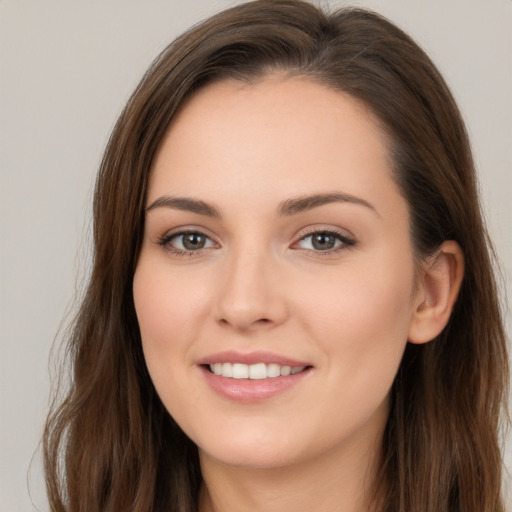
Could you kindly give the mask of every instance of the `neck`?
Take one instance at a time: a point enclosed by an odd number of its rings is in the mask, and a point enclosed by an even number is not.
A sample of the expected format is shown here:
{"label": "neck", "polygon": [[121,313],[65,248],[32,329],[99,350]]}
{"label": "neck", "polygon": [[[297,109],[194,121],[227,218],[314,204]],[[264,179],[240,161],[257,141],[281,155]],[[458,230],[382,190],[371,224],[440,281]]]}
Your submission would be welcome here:
{"label": "neck", "polygon": [[379,460],[378,456],[381,438],[370,446],[353,445],[342,453],[340,449],[334,450],[315,459],[282,467],[258,468],[232,467],[210,457],[206,454],[200,453],[201,465],[204,483],[200,498],[200,512],[226,512],[234,510],[238,512],[304,512],[313,510],[317,512],[368,512],[370,508],[370,498],[375,486],[376,470]]}

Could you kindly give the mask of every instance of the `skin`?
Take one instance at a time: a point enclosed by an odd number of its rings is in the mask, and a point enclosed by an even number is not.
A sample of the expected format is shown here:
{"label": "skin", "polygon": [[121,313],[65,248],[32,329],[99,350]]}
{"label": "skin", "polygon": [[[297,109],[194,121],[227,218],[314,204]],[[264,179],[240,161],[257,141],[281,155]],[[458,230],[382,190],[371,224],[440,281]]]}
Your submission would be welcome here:
{"label": "skin", "polygon": [[[248,85],[228,80],[205,87],[188,101],[170,126],[154,161],[149,182],[145,234],[132,288],[147,365],[154,385],[168,411],[198,447],[205,484],[201,496],[201,511],[353,511],[366,510],[389,406],[389,392],[408,339],[424,343],[446,322],[438,317],[433,328],[427,285],[437,278],[419,280],[409,233],[408,207],[393,181],[385,137],[371,113],[353,98],[304,79],[275,76]],[[224,349],[246,353],[263,350],[309,363],[311,369],[295,386],[260,403],[241,403],[219,395],[210,388],[197,361]],[[282,213],[284,202],[314,194],[343,194],[345,198],[297,211]],[[204,248],[179,254],[183,229],[206,235]],[[311,232],[336,231],[334,248],[320,251],[312,245]],[[208,204],[217,211],[190,211],[190,203],[169,203],[168,197],[190,198]],[[453,276],[456,258],[441,266],[440,274]],[[449,302],[454,292],[432,293],[433,303],[442,298]],[[421,328],[426,322],[433,332]]]}

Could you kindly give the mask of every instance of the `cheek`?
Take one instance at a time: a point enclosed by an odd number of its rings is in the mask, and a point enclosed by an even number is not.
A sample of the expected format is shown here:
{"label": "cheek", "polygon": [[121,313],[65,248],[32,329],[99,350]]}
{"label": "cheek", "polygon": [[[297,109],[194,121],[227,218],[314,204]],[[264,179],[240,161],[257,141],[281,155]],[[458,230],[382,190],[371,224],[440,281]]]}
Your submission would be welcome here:
{"label": "cheek", "polygon": [[178,330],[192,329],[197,323],[197,319],[202,313],[204,309],[204,290],[197,286],[197,284],[175,272],[171,272],[164,265],[160,265],[157,258],[141,258],[137,267],[134,278],[133,287],[134,302],[142,337],[156,344],[169,345],[168,341],[178,337],[173,334]]}
{"label": "cheek", "polygon": [[203,288],[196,286],[192,286],[190,281],[173,273],[150,258],[140,260],[134,277],[133,290],[135,307],[141,335],[144,354],[148,368],[157,388],[159,380],[165,376],[165,380],[173,378],[180,369],[176,364],[177,361],[187,361],[190,346],[204,320],[205,313],[208,309],[205,304],[206,299]]}
{"label": "cheek", "polygon": [[143,254],[139,262],[134,276],[133,289],[135,307],[140,330],[145,361],[154,386],[162,402],[173,417],[182,417],[187,408],[187,402],[193,394],[186,384],[194,367],[192,353],[193,341],[196,337],[199,328],[204,321],[204,311],[208,309],[204,304],[205,300],[204,293],[196,286],[192,286],[190,279],[184,279],[177,273],[170,272],[168,266],[160,263],[157,259]]}
{"label": "cheek", "polygon": [[349,386],[357,387],[390,386],[398,368],[407,340],[413,305],[412,294],[414,274],[412,263],[399,264],[386,264],[384,259],[380,265],[362,265],[361,267],[351,266],[349,272],[335,274],[321,286],[316,286],[313,293],[304,294],[304,301],[302,305],[303,316],[306,320],[303,328],[308,332],[310,339],[319,340],[326,355],[326,362],[340,378],[345,377]]}

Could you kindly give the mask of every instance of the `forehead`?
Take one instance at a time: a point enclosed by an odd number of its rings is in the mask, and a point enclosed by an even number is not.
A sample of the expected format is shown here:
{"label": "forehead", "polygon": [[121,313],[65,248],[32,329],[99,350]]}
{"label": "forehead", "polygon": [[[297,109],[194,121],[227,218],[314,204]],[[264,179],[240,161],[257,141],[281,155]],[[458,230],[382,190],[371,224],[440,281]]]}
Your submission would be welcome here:
{"label": "forehead", "polygon": [[182,107],[170,126],[160,146],[153,163],[150,179],[148,200],[154,199],[157,194],[179,192],[188,194],[225,192],[231,190],[239,196],[250,194],[278,195],[285,192],[290,195],[298,195],[338,188],[354,194],[381,188],[384,182],[393,188],[391,166],[386,136],[376,119],[365,105],[348,95],[303,78],[285,78],[281,76],[272,76],[260,81],[248,84],[233,80],[227,80],[212,84],[194,94]]}

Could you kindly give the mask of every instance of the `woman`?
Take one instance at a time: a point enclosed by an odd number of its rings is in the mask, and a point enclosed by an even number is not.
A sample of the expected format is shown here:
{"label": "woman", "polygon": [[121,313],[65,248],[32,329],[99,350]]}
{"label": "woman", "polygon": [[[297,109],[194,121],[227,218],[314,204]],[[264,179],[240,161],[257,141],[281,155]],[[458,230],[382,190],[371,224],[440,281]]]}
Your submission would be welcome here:
{"label": "woman", "polygon": [[[453,98],[433,64],[408,36],[375,14],[349,8],[328,16],[306,2],[262,0],[235,7],[199,25],[170,45],[156,60],[127,104],[111,136],[98,176],[95,199],[94,263],[89,286],[70,341],[75,370],[72,390],[48,420],[45,442],[49,496],[54,510],[172,510],[191,511],[252,510],[503,511],[498,426],[507,380],[506,349],[486,234],[481,219],[467,134]],[[65,455],[63,467],[58,464],[61,448]]]}

